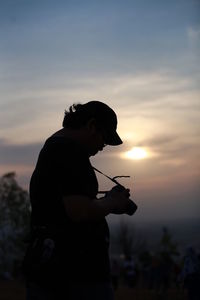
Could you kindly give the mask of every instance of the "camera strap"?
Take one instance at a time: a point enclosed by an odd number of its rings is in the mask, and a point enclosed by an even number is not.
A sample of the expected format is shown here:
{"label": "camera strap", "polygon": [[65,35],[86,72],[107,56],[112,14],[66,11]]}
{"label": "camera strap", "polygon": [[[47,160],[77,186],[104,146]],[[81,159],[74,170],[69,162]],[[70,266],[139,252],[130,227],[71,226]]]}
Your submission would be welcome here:
{"label": "camera strap", "polygon": [[[125,178],[129,177],[128,178],[131,176],[123,176],[125,175],[120,176],[116,176],[112,178],[94,167],[93,168],[93,169],[104,176],[109,179],[117,185],[124,188],[123,185],[122,185],[115,179],[118,178],[125,177]],[[132,215],[134,214],[137,209],[137,205],[130,199],[128,200],[130,200],[127,208],[127,212],[126,213],[131,216]],[[109,191],[98,191],[98,194],[105,194]]]}
{"label": "camera strap", "polygon": [[[93,169],[107,178],[113,182],[117,185],[118,185],[122,187],[124,187],[115,179],[118,178],[123,178],[121,177],[125,178],[123,177],[127,178],[130,178],[130,176],[120,175],[122,176],[116,176],[112,178],[109,176],[105,174],[96,168],[94,166]],[[101,191],[100,193],[102,193]]]}

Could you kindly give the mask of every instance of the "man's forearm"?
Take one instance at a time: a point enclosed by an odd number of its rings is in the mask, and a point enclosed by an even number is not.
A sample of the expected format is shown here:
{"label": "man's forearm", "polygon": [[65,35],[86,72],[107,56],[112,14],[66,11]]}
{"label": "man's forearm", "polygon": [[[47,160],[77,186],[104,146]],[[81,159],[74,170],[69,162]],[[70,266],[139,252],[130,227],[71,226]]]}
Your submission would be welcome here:
{"label": "man's forearm", "polygon": [[107,197],[104,197],[99,199],[95,198],[96,199],[90,199],[90,198],[86,196],[77,195],[73,195],[71,196],[67,196],[63,198],[63,202],[65,207],[66,212],[68,216],[71,220],[76,222],[92,220],[97,220],[102,218],[106,216],[110,213],[112,209]]}
{"label": "man's forearm", "polygon": [[103,198],[95,199],[91,202],[91,204],[89,210],[89,212],[88,217],[92,219],[93,218],[98,219],[106,216],[111,212],[112,208],[109,201],[107,197],[101,197]]}
{"label": "man's forearm", "polygon": [[107,196],[99,199],[92,199],[87,196],[79,195],[73,195],[65,196],[63,199],[67,215],[74,221],[80,221],[97,220],[102,218],[106,216],[110,213],[119,214],[126,213],[128,204],[130,200],[129,199],[129,191],[130,190],[126,189],[122,191],[118,191],[112,190],[114,191],[109,192]]}

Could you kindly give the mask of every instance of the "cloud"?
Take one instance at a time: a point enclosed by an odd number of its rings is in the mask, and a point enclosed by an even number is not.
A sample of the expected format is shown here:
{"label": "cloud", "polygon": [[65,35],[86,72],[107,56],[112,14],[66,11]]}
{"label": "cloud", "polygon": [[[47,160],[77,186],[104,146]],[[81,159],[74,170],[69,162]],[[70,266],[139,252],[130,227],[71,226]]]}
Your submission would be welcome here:
{"label": "cloud", "polygon": [[0,165],[5,165],[5,166],[9,165],[11,166],[20,165],[24,167],[27,166],[32,166],[36,161],[36,155],[38,155],[41,145],[40,143],[26,144],[19,145],[10,143],[4,139],[0,139]]}
{"label": "cloud", "polygon": [[[191,180],[197,180],[200,176],[200,167],[199,160],[200,162],[199,152],[200,142],[195,139],[188,139],[178,135],[175,132],[171,134],[155,135],[150,138],[141,138],[138,142],[129,140],[124,142],[124,144],[119,147],[106,147],[103,153],[92,159],[97,168],[106,172],[109,174],[118,175],[123,174],[132,176],[132,178],[137,177],[137,180],[141,181],[143,185],[152,186],[153,190],[158,185],[163,188],[168,185],[173,185],[173,182],[177,182],[178,185],[181,185],[179,181],[181,177],[187,186]],[[150,155],[146,158],[142,160],[136,161],[128,159],[125,160],[121,158],[121,154],[136,146],[137,147],[144,147]]]}
{"label": "cloud", "polygon": [[[200,110],[200,105],[199,101],[200,93],[198,85],[198,75],[192,77],[168,71],[155,70],[154,72],[146,72],[123,74],[106,74],[102,78],[101,74],[93,76],[76,76],[72,74],[61,73],[58,77],[52,78],[45,78],[43,83],[39,81],[32,84],[31,82],[27,88],[22,82],[13,84],[11,92],[8,86],[2,96],[0,121],[1,125],[0,136],[8,138],[17,142],[18,137],[23,142],[31,142],[30,138],[34,141],[41,140],[53,130],[56,130],[61,124],[65,109],[75,102],[84,102],[95,99],[105,101],[116,111],[119,118],[119,129],[123,137],[137,132],[142,136],[146,133],[152,135],[155,128],[161,132],[168,132],[176,128],[177,133],[191,135],[192,131],[198,133],[199,129],[198,123]],[[32,134],[27,135],[26,130]],[[15,135],[13,130],[15,127]]]}
{"label": "cloud", "polygon": [[22,144],[18,144],[12,143],[7,140],[3,139],[0,139],[0,176],[1,176],[6,173],[11,172],[15,172],[17,176],[17,179],[20,185],[21,185],[26,189],[28,189],[28,187],[31,175],[35,167],[35,166],[39,152],[42,146],[41,143]]}
{"label": "cloud", "polygon": [[[186,165],[189,163],[191,164],[191,168],[198,170],[199,152],[198,150],[200,145],[200,140],[196,140],[196,135],[190,137],[190,138],[178,135],[175,132],[171,134],[155,135],[148,139],[142,139],[136,144],[133,146],[148,148],[153,155],[149,157],[157,163],[162,164],[167,164],[176,166],[181,165]],[[130,145],[130,140],[128,144]]]}

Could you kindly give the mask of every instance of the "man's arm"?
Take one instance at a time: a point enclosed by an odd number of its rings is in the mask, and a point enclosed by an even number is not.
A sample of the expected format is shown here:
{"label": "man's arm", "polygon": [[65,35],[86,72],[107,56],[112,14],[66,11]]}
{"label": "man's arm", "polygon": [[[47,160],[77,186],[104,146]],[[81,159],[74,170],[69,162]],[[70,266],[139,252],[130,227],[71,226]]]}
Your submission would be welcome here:
{"label": "man's arm", "polygon": [[109,195],[99,199],[95,198],[96,199],[90,199],[89,197],[81,195],[71,195],[63,197],[63,202],[65,207],[66,213],[71,219],[72,221],[77,222],[91,220],[97,220],[108,215],[110,213],[121,214],[126,212],[129,201],[129,190],[127,189],[123,191],[112,191],[107,194]]}

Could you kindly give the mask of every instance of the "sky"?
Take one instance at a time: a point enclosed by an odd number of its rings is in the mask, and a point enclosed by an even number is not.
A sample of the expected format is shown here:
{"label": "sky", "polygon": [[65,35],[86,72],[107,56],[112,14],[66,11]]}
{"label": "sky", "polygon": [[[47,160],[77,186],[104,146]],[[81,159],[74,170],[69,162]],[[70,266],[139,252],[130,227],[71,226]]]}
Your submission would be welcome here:
{"label": "sky", "polygon": [[[199,161],[200,145],[199,133],[200,101],[200,66],[199,62],[200,44],[200,0],[119,0],[96,1],[28,0],[0,0],[0,176],[11,171],[15,171],[20,184],[27,189],[39,152],[45,140],[54,132],[61,128],[64,112],[72,103],[83,103],[93,100],[99,100],[108,104],[116,111],[118,118],[118,132],[125,143],[118,147],[106,147],[105,151],[90,159],[92,164],[110,176],[123,175],[131,175],[130,179],[121,179],[120,182],[131,189],[131,196],[139,207],[133,220],[169,220],[200,217],[200,165]],[[125,158],[125,153],[135,147],[146,150],[146,157],[142,159]],[[101,175],[98,175],[100,189],[109,189],[114,185]]]}

